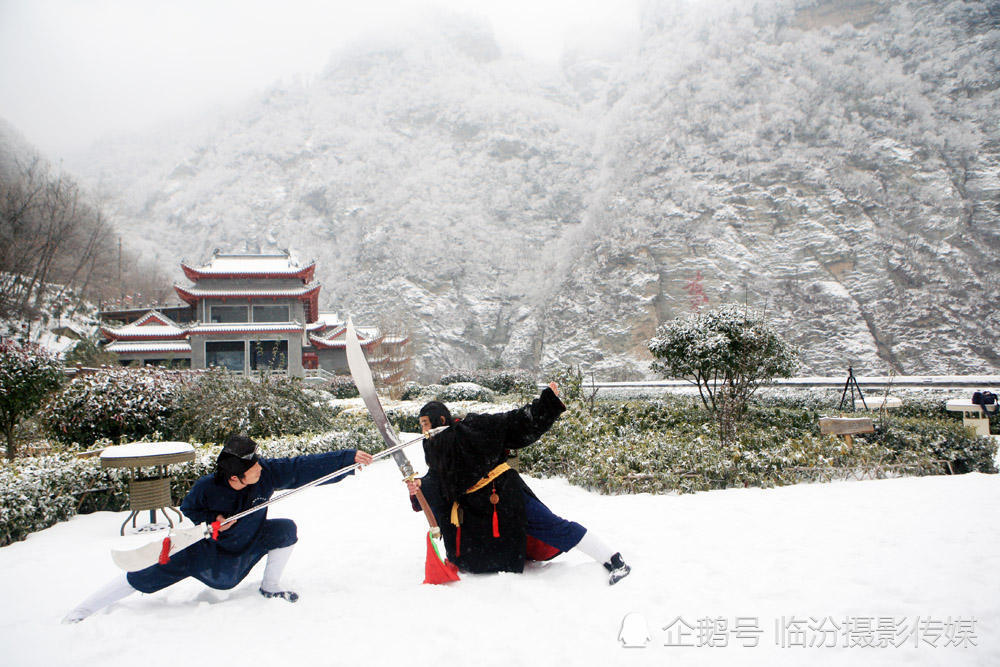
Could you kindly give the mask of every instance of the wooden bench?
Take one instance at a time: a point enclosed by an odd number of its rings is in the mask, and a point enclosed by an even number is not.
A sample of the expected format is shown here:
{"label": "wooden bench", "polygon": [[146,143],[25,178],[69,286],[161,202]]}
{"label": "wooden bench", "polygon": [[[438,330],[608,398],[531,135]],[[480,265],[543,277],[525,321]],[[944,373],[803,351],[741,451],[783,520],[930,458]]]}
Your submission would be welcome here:
{"label": "wooden bench", "polygon": [[853,444],[853,435],[863,433],[874,433],[874,427],[873,420],[868,418],[823,417],[819,419],[819,423],[821,434],[825,434],[843,436],[848,446]]}

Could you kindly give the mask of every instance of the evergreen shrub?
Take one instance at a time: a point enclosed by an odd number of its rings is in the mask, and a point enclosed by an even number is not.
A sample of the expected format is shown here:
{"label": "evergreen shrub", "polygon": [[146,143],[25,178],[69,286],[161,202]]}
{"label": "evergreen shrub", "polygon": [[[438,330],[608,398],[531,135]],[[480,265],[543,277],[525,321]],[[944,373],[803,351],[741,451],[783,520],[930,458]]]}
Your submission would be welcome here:
{"label": "evergreen shrub", "polygon": [[99,439],[106,438],[116,443],[122,440],[139,440],[165,430],[167,421],[177,408],[182,389],[192,376],[188,372],[163,370],[153,367],[131,368],[105,368],[75,378],[47,404],[42,413],[42,420],[51,435],[66,446],[88,449]]}
{"label": "evergreen shrub", "polygon": [[[0,462],[0,546],[23,539],[32,532],[46,528],[79,513],[98,511],[122,511],[128,508],[129,471],[125,469],[102,469],[97,458],[79,458],[67,452],[41,457],[28,457],[9,462]],[[337,418],[336,430],[323,433],[262,439],[258,441],[260,455],[269,458],[287,457],[345,449],[361,449],[374,453],[384,449],[384,445],[371,422],[351,417]],[[195,462],[168,466],[168,473],[173,479],[172,492],[174,505],[179,504],[198,477],[212,473],[221,444],[196,445],[196,458]]]}
{"label": "evergreen shrub", "polygon": [[997,471],[992,461],[997,447],[990,438],[972,438],[957,421],[912,418],[876,420],[876,433],[857,435],[849,448],[842,439],[819,434],[818,421],[820,411],[756,402],[748,409],[742,428],[728,446],[720,442],[713,416],[690,398],[675,397],[655,402],[598,403],[592,410],[571,402],[568,410],[538,443],[520,451],[520,467],[529,474],[566,476],[571,482],[606,492],[685,492],[743,486],[770,486],[849,477],[873,477]]}
{"label": "evergreen shrub", "polygon": [[31,344],[19,344],[9,338],[0,338],[0,425],[5,435],[7,459],[15,459],[17,445],[15,430],[22,420],[33,415],[48,394],[58,388],[63,378],[61,365],[54,355],[39,346]]}
{"label": "evergreen shrub", "polygon": [[408,382],[403,389],[400,399],[406,401],[421,401],[426,402],[434,399],[444,390],[444,385],[440,384],[421,385],[415,382]]}
{"label": "evergreen shrub", "polygon": [[359,391],[353,379],[350,375],[336,375],[327,386],[327,390],[337,399],[344,399],[355,398],[359,396]]}
{"label": "evergreen shrub", "polygon": [[441,376],[439,383],[443,385],[451,385],[457,383],[474,383],[487,388],[500,394],[532,394],[536,392],[537,386],[534,376],[528,371],[521,369],[479,369],[475,370],[455,370]]}
{"label": "evergreen shrub", "polygon": [[494,392],[487,388],[472,382],[455,382],[445,386],[437,395],[437,400],[444,402],[459,401],[467,401],[492,402],[495,398]]}
{"label": "evergreen shrub", "polygon": [[183,387],[166,428],[171,438],[204,442],[221,442],[232,433],[243,433],[255,439],[311,431],[318,432],[330,429],[332,411],[305,389],[300,379],[283,375],[265,374],[257,379],[234,374],[222,369],[213,369],[198,375],[197,379]]}
{"label": "evergreen shrub", "polygon": [[721,441],[732,442],[737,435],[737,426],[744,418],[750,399],[762,384],[775,377],[790,377],[797,366],[797,350],[783,340],[780,334],[761,314],[739,305],[731,304],[679,317],[658,327],[655,337],[649,341],[648,348],[656,360],[651,366],[666,377],[685,379],[695,384],[705,407],[715,415]]}

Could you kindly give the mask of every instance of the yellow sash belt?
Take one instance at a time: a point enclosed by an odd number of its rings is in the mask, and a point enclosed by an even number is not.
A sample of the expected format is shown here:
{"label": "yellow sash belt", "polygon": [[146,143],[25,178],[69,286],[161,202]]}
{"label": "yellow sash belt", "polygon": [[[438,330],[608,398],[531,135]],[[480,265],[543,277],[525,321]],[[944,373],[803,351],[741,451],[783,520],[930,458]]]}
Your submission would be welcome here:
{"label": "yellow sash belt", "polygon": [[[511,469],[507,463],[502,463],[493,469],[483,478],[465,492],[466,496],[479,490],[507,471]],[[456,526],[460,525],[458,514],[459,504],[455,500],[451,512],[451,523]]]}

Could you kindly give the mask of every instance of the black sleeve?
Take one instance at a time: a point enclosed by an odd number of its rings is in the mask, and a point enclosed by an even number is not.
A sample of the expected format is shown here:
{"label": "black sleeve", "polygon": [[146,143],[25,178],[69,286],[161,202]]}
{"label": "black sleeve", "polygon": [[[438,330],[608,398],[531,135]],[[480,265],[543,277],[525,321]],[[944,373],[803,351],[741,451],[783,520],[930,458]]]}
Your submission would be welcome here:
{"label": "black sleeve", "polygon": [[552,425],[559,416],[567,409],[551,388],[545,387],[540,396],[524,407],[504,413],[488,415],[475,415],[462,421],[483,437],[481,442],[498,452],[523,448],[537,441]]}
{"label": "black sleeve", "polygon": [[[441,488],[439,478],[435,470],[429,470],[425,476],[420,478],[421,484],[420,489],[428,503],[440,526],[448,508],[448,504],[444,497]],[[410,496],[411,505],[414,511],[418,512],[423,511],[415,495]]]}

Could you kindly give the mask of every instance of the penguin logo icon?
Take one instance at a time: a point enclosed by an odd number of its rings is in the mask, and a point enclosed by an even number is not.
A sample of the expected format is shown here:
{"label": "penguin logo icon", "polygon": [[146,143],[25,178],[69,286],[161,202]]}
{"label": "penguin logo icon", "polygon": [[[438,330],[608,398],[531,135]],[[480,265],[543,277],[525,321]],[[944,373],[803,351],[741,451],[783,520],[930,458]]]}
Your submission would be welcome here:
{"label": "penguin logo icon", "polygon": [[645,648],[651,639],[646,619],[643,614],[636,612],[630,612],[624,616],[618,638],[624,648]]}

